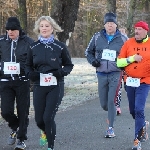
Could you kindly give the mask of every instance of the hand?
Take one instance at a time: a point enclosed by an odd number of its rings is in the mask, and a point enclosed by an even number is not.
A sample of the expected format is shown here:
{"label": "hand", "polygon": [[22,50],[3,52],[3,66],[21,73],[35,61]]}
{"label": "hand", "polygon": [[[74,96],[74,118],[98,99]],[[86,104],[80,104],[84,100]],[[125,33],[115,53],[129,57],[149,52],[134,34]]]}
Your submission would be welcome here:
{"label": "hand", "polygon": [[136,62],[141,62],[143,58],[142,57],[141,55],[135,54],[134,59]]}
{"label": "hand", "polygon": [[55,71],[50,72],[54,75],[52,76],[55,76],[57,78],[63,77],[62,72],[59,70],[57,70]]}
{"label": "hand", "polygon": [[93,67],[100,67],[100,63],[97,59],[93,61],[92,64]]}
{"label": "hand", "polygon": [[40,73],[36,72],[30,72],[28,76],[30,80],[31,79],[34,83],[36,80],[40,80]]}

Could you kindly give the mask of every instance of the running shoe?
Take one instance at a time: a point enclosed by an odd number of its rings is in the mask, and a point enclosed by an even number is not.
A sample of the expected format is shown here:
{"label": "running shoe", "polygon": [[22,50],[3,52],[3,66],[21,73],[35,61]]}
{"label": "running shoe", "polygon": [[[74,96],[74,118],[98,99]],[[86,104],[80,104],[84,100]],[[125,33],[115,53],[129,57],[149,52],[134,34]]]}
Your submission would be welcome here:
{"label": "running shoe", "polygon": [[48,150],[52,150],[54,149],[48,148]]}
{"label": "running shoe", "polygon": [[15,144],[17,135],[17,131],[12,131],[9,136],[7,140],[7,144],[10,145],[11,145]]}
{"label": "running shoe", "polygon": [[147,131],[149,126],[149,122],[147,121],[145,121],[145,125],[142,130],[142,135],[140,139],[140,142],[146,142],[144,141],[148,140],[148,135]]}
{"label": "running shoe", "polygon": [[41,146],[45,146],[43,145],[47,144],[47,140],[45,132],[41,131],[40,144]]}
{"label": "running shoe", "polygon": [[141,142],[137,139],[135,139],[134,142],[132,149],[133,150],[141,150]]}
{"label": "running shoe", "polygon": [[117,114],[118,115],[122,114],[121,113],[121,111],[120,107],[118,107],[116,108]]}
{"label": "running shoe", "polygon": [[114,131],[112,127],[110,130],[109,128],[106,132],[105,138],[112,138],[116,136],[114,133]]}
{"label": "running shoe", "polygon": [[27,147],[26,146],[24,141],[18,140],[18,141],[16,145],[15,150],[23,150]]}

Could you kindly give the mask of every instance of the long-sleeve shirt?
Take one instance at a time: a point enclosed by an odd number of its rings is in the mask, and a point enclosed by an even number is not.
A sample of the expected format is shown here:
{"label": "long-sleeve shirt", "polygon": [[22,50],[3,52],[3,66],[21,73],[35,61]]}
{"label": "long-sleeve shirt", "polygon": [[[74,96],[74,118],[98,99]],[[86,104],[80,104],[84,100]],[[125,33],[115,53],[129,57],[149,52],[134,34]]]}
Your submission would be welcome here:
{"label": "long-sleeve shirt", "polygon": [[[136,38],[132,38],[125,42],[125,43],[121,49],[120,53],[117,59],[117,66],[120,67],[125,67],[124,69],[127,76],[129,76],[135,78],[140,78],[140,82],[150,84],[150,38],[146,37],[148,38],[144,42],[140,43],[137,43],[135,39]],[[142,60],[141,62],[137,62],[134,60],[134,56],[135,54],[140,55],[142,56]]]}

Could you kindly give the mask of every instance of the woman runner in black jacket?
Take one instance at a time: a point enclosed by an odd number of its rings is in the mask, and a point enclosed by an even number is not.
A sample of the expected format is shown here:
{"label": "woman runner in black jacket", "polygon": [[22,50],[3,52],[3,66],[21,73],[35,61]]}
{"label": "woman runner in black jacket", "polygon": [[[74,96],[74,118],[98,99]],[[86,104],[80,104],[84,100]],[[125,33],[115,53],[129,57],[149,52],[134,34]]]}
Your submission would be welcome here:
{"label": "woman runner in black jacket", "polygon": [[41,16],[35,23],[34,32],[39,35],[38,40],[31,45],[27,56],[26,67],[26,73],[30,79],[34,82],[33,93],[33,100],[35,112],[35,120],[37,125],[41,130],[40,145],[45,145],[48,141],[48,150],[53,150],[56,133],[56,125],[54,120],[55,116],[64,94],[64,76],[66,76],[72,71],[73,67],[69,53],[65,44],[55,39],[55,32],[62,32],[62,30],[50,16]]}

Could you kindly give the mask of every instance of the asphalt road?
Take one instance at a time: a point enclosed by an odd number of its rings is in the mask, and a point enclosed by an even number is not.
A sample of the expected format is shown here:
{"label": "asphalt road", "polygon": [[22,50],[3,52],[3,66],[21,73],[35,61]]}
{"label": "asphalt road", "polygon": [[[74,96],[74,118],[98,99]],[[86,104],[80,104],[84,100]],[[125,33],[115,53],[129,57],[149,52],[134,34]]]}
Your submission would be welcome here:
{"label": "asphalt road", "polygon": [[[122,96],[122,101],[121,103],[122,113],[120,116],[116,116],[115,129],[115,133],[117,137],[109,139],[104,138],[105,131],[107,127],[106,123],[107,113],[100,108],[100,104],[98,99],[90,100],[81,104],[77,106],[72,107],[62,112],[58,112],[56,117],[57,131],[57,135],[55,143],[55,150],[131,150],[133,142],[134,134],[134,121],[130,115],[128,109],[128,103],[125,91],[123,89]],[[28,139],[26,142],[27,147],[26,150],[47,150],[47,147],[43,148],[39,147],[39,142],[40,130],[36,126],[33,118],[31,118],[28,130]],[[5,123],[0,126],[0,150],[13,150],[14,146],[9,146],[6,144],[6,140],[11,130],[7,126]],[[146,106],[146,119],[150,121],[150,95],[149,95]],[[142,144],[142,150],[150,150],[150,140]],[[149,129],[148,132],[150,133]]]}

